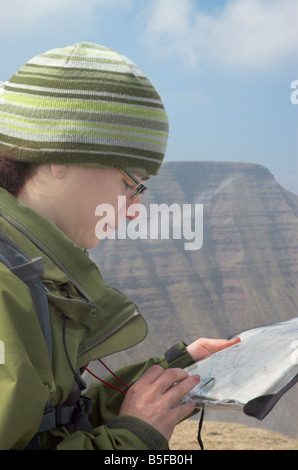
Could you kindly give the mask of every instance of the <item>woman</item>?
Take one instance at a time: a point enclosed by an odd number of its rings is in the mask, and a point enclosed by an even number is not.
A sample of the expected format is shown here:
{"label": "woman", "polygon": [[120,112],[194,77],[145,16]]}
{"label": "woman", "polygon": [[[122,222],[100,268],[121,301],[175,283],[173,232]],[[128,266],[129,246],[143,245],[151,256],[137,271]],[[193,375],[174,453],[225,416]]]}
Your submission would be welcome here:
{"label": "woman", "polygon": [[[19,72],[2,85],[0,93],[1,122],[0,127],[0,230],[22,249],[30,259],[42,256],[45,272],[42,278],[47,294],[51,320],[53,357],[51,365],[45,341],[37,319],[32,297],[25,283],[13,274],[4,264],[0,263],[1,292],[0,299],[0,338],[5,348],[5,361],[0,366],[0,449],[24,449],[37,441],[40,449],[166,449],[175,425],[193,411],[194,403],[175,406],[198,382],[200,378],[189,376],[182,368],[223,348],[232,345],[232,341],[199,339],[187,347],[182,343],[173,347],[164,357],[125,367],[117,373],[122,382],[118,390],[99,383],[92,384],[85,395],[94,401],[89,417],[92,427],[82,428],[73,417],[67,423],[58,420],[53,428],[40,428],[45,406],[62,413],[65,407],[74,404],[71,394],[77,373],[91,361],[130,347],[144,339],[148,327],[135,305],[118,291],[105,284],[97,268],[84,251],[97,245],[96,225],[101,217],[94,215],[99,204],[108,204],[115,209],[115,217],[104,224],[103,235],[120,224],[131,204],[139,202],[144,189],[143,180],[156,174],[164,156],[168,133],[167,116],[159,96],[150,82],[134,64],[114,51],[89,43],[80,44],[50,51],[34,58],[21,68]],[[126,205],[118,207],[118,196],[126,196]],[[117,385],[117,379],[112,375],[109,381],[112,386]]]}

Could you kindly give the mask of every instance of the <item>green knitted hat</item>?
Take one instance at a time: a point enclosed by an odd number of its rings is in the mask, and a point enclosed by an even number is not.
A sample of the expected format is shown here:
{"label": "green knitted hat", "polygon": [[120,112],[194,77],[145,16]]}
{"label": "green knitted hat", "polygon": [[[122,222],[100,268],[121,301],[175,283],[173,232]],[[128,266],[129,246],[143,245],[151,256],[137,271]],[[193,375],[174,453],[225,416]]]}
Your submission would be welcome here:
{"label": "green knitted hat", "polygon": [[149,80],[129,59],[105,47],[85,42],[46,52],[32,59],[0,87],[0,152],[15,160],[44,164],[61,164],[132,169],[148,174],[156,174],[162,162],[165,153],[168,135],[168,119],[161,99]]}

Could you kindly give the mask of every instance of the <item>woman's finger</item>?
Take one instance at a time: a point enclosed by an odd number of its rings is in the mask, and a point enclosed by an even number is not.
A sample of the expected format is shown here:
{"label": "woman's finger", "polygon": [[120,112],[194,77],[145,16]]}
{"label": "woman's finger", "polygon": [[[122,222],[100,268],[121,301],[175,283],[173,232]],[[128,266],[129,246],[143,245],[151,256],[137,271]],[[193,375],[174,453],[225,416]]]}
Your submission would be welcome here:
{"label": "woman's finger", "polygon": [[190,377],[189,373],[185,371],[182,369],[177,368],[173,368],[171,369],[166,369],[156,380],[154,384],[158,389],[161,394],[164,394],[176,384],[180,383],[181,382]]}
{"label": "woman's finger", "polygon": [[194,401],[190,401],[185,403],[184,403],[171,410],[171,412],[175,413],[176,424],[177,423],[178,423],[184,419],[192,413],[195,407],[195,403]]}
{"label": "woman's finger", "polygon": [[163,367],[158,365],[154,365],[148,369],[136,383],[141,383],[150,385],[154,383],[164,372],[165,371]]}
{"label": "woman's finger", "polygon": [[183,380],[179,382],[174,384],[166,393],[168,401],[170,407],[175,407],[183,397],[189,393],[199,382],[200,381],[200,377],[198,375],[194,374],[195,375],[189,375],[188,377]]}

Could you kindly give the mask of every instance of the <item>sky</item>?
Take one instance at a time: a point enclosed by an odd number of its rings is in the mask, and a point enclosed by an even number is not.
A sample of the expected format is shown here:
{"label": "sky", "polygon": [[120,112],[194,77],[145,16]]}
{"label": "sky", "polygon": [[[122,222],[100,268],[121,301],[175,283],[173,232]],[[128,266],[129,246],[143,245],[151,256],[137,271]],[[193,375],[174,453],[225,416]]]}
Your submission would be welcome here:
{"label": "sky", "polygon": [[21,66],[34,56],[51,49],[84,41],[90,41],[113,49],[135,62],[150,79],[161,96],[166,108],[170,123],[170,136],[165,161],[186,161],[193,160],[249,162],[260,164],[268,168],[281,186],[298,195],[298,0],[41,0],[0,0],[0,82],[10,78]]}

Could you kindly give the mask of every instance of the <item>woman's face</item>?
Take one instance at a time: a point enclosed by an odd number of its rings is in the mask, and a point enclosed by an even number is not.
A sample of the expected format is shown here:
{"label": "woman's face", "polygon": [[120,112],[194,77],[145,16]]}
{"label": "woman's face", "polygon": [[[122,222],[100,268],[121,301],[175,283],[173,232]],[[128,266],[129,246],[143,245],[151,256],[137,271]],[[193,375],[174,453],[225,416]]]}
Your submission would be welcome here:
{"label": "woman's face", "polygon": [[[62,175],[61,180],[64,195],[62,205],[62,210],[58,209],[60,216],[55,223],[79,246],[86,248],[92,248],[98,244],[100,238],[105,238],[114,229],[118,228],[120,224],[127,217],[127,210],[133,204],[138,204],[140,213],[140,196],[133,201],[131,200],[132,188],[129,181],[125,177],[119,170],[110,168],[72,167],[62,167]],[[129,216],[130,220],[140,215],[137,211],[135,215]],[[134,177],[141,178],[138,174],[132,173]]]}

